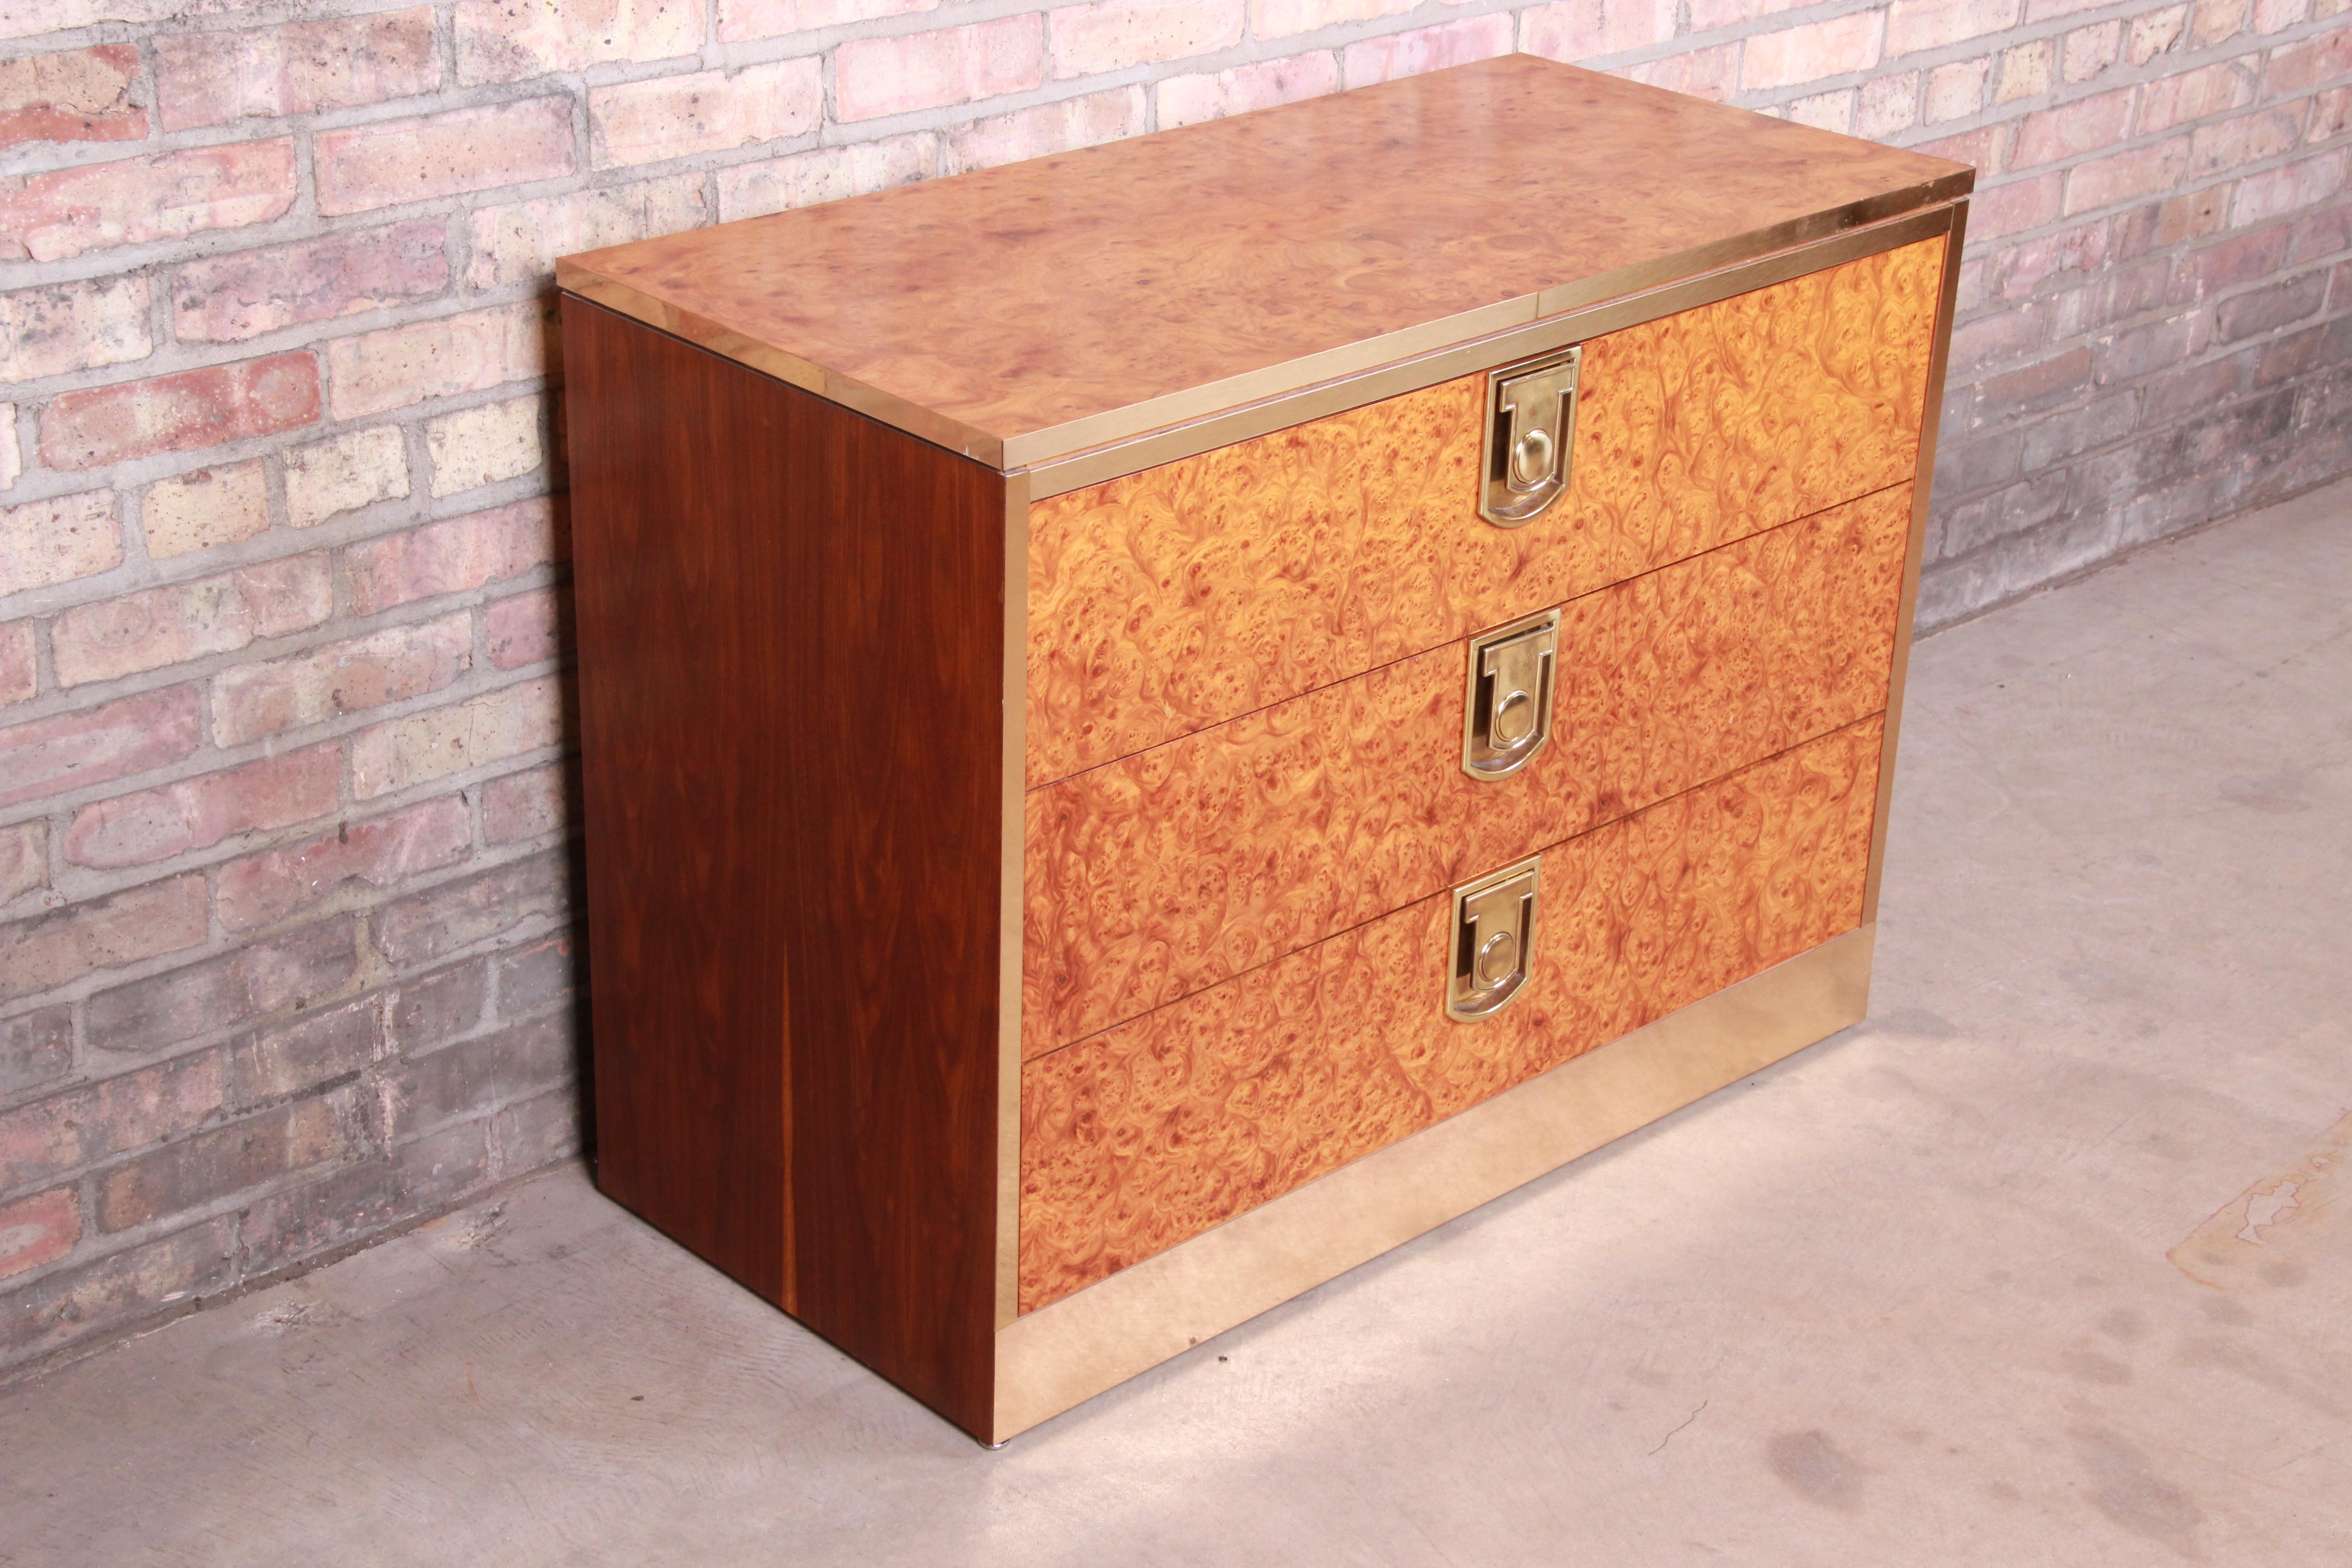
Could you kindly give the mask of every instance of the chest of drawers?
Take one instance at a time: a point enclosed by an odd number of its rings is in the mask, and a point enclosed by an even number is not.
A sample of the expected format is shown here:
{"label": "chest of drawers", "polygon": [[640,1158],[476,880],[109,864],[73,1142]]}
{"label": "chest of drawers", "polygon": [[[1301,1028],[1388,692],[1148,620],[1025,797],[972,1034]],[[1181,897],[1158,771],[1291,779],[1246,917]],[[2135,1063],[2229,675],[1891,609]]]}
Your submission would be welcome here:
{"label": "chest of drawers", "polygon": [[1969,170],[1520,56],[1182,131],[567,259],[562,266],[585,823],[597,1181],[612,1196],[983,1441],[1001,1439],[1863,1016],[1899,698]]}

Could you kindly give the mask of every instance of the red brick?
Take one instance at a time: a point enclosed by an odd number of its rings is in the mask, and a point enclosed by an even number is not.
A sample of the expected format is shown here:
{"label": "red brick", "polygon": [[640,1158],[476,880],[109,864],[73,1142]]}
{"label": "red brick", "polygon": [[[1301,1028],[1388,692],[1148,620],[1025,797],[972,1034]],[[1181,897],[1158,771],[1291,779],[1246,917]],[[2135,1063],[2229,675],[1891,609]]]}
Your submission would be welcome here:
{"label": "red brick", "polygon": [[69,1005],[60,1005],[0,1021],[0,1097],[16,1097],[24,1090],[61,1079],[71,1070],[73,1046],[72,1010]]}
{"label": "red brick", "polygon": [[338,419],[353,419],[436,397],[482,390],[541,375],[547,368],[548,310],[540,300],[471,311],[332,340],[327,344],[331,409]]}
{"label": "red brick", "polygon": [[64,855],[68,863],[111,870],[206,848],[236,835],[284,826],[331,814],[337,805],[341,755],[334,745],[311,748],[92,804],[75,814],[64,839]]}
{"label": "red brick", "polygon": [[[530,202],[475,210],[468,219],[470,261],[464,279],[468,288],[482,290],[513,283],[549,281],[557,257],[698,227],[711,220],[703,188],[707,176],[698,171],[605,189],[581,191]],[[824,150],[838,157],[866,150],[862,147]],[[722,182],[739,170],[720,170]]]}
{"label": "red brick", "polygon": [[471,616],[463,611],[431,622],[383,629],[366,637],[319,647],[299,657],[269,663],[239,665],[222,672],[214,681],[214,728],[215,744],[232,746],[441,689],[451,684],[470,667]]}
{"label": "red brick", "polygon": [[88,1163],[193,1130],[216,1114],[225,1103],[226,1067],[218,1053],[204,1052],[68,1090],[0,1114],[0,1191],[29,1185]]}
{"label": "red brick", "polygon": [[559,595],[551,588],[521,593],[493,602],[485,612],[485,646],[492,665],[501,669],[512,669],[558,658],[561,653]]}
{"label": "red brick", "polygon": [[1235,68],[1223,72],[1176,77],[1160,82],[1156,89],[1159,124],[1163,130],[1337,92],[1339,74],[1332,54],[1318,50],[1305,55]]}
{"label": "red brick", "polygon": [[508,82],[614,61],[652,61],[693,54],[703,44],[702,7],[698,0],[460,0],[455,17],[457,75],[463,83]]}
{"label": "red brick", "polygon": [[461,799],[451,795],[369,821],[344,824],[332,835],[231,861],[218,872],[216,909],[224,928],[235,931],[272,924],[313,909],[352,881],[382,890],[411,877],[464,860],[471,847],[472,830],[470,810]]}
{"label": "red brick", "polygon": [[332,591],[328,555],[319,552],[259,563],[227,574],[79,606],[58,616],[52,626],[53,663],[61,687],[114,678],[243,647],[257,639],[285,636],[322,623],[332,611]]}
{"label": "red brick", "polygon": [[141,531],[151,560],[161,560],[247,539],[266,531],[269,525],[266,473],[260,458],[240,464],[194,470],[160,481],[147,489],[141,503]]}
{"label": "red brick", "polygon": [[1054,76],[1064,79],[1201,55],[1234,47],[1243,37],[1244,0],[1096,0],[1092,4],[1061,6],[1049,12],[1050,56]]}
{"label": "red brick", "polygon": [[1264,39],[1288,37],[1338,25],[1367,21],[1411,10],[1415,0],[1249,0],[1249,25],[1252,37]]}
{"label": "red brick", "polygon": [[291,1173],[353,1157],[368,1144],[364,1100],[352,1086],[319,1097],[279,1106],[178,1140],[103,1175],[96,1188],[99,1227],[108,1233],[123,1230],[191,1209]]}
{"label": "red brick", "polygon": [[1968,229],[1971,237],[1980,240],[1999,238],[2048,223],[2060,216],[2064,177],[2055,173],[2006,183],[1980,190],[1971,201]]}
{"label": "red brick", "polygon": [[1879,60],[1882,16],[1874,12],[1862,12],[1748,38],[1739,74],[1743,89],[1769,89],[1867,69]]}
{"label": "red brick", "polygon": [[1885,53],[1889,58],[1940,47],[2005,30],[2018,23],[2021,0],[1891,0],[1886,25]]}
{"label": "red brick", "polygon": [[1952,136],[1917,144],[1915,150],[1930,155],[1969,164],[1977,169],[1979,178],[1987,178],[2014,164],[2004,165],[2001,155],[2002,126],[1989,126]]}
{"label": "red brick", "polygon": [[568,803],[571,796],[567,771],[562,763],[525,770],[489,781],[482,790],[482,816],[486,841],[494,845],[512,842],[565,829],[569,826]]}
{"label": "red brick", "polygon": [[2019,299],[2030,294],[2047,278],[2067,271],[2094,272],[2105,261],[2108,237],[2106,223],[2101,221],[2017,245],[1995,258],[1995,289],[2003,298]]}
{"label": "red brick", "polygon": [[934,10],[940,0],[718,0],[718,36],[723,42],[773,37],[877,17]]}
{"label": "red brick", "polygon": [[1938,123],[1973,116],[1982,108],[1990,61],[1982,58],[1948,63],[1927,72],[1924,118],[1927,123]]}
{"label": "red brick", "polygon": [[144,139],[148,130],[147,111],[131,101],[129,89],[142,69],[135,45],[111,44],[0,61],[0,149],[28,142],[104,142]]}
{"label": "red brick", "polygon": [[567,556],[566,538],[552,501],[539,498],[454,519],[351,546],[344,554],[354,614],[366,616],[429,596],[464,591],[517,575]]}
{"label": "red brick", "polygon": [[[938,137],[927,132],[826,148],[732,166],[718,171],[718,206],[721,222],[764,215],[908,184],[935,176],[939,172]],[[698,194],[696,215],[686,227],[702,221]],[[701,175],[690,176],[698,186]]]}
{"label": "red brick", "polygon": [[38,446],[44,461],[56,469],[85,469],[164,451],[194,449],[291,429],[317,422],[321,413],[317,361],[305,351],[60,395],[43,412]]}
{"label": "red brick", "polygon": [[278,139],[138,157],[0,179],[0,259],[58,260],[112,247],[184,237],[196,233],[271,221],[289,211],[298,193],[292,140]]}
{"label": "red brick", "polygon": [[951,129],[947,135],[946,174],[995,166],[1117,140],[1141,132],[1145,126],[1145,94],[1138,86],[1113,89],[982,119]]}
{"label": "red brick", "polygon": [[445,219],[428,217],[289,245],[227,254],[183,266],[173,274],[169,287],[175,338],[191,342],[239,341],[297,323],[338,318],[437,294],[448,284]]}
{"label": "red brick", "polygon": [[541,1018],[448,1047],[403,1063],[388,1083],[391,1121],[388,1131],[395,1140],[478,1111],[484,1105],[511,1100],[570,1079],[576,1058],[576,1045],[567,1021],[560,1016]]}
{"label": "red brick", "polygon": [[205,1297],[225,1289],[236,1277],[236,1256],[240,1248],[238,1215],[227,1214],[55,1272],[11,1293],[8,1345],[13,1355],[32,1356],[89,1340],[110,1330],[150,1321],[167,1309],[189,1310]]}
{"label": "red brick", "polygon": [[2179,39],[2185,28],[2188,8],[2187,5],[2176,5],[2158,11],[2144,13],[2131,20],[2126,55],[2133,65],[2144,65],[2157,56],[2169,51]]}
{"label": "red brick", "polygon": [[116,492],[101,489],[0,509],[0,596],[89,576],[120,566],[123,557]]}
{"label": "red brick", "polygon": [[572,933],[567,932],[498,955],[492,961],[499,1016],[511,1021],[573,1005],[582,987],[583,970],[578,943]]}
{"label": "red brick", "polygon": [[2194,132],[2190,173],[2200,179],[2274,157],[2296,146],[2301,139],[2304,104],[2269,110],[2200,127]]}
{"label": "red brick", "polygon": [[2064,37],[2062,59],[2062,75],[2066,83],[2078,84],[2091,80],[2120,58],[2123,26],[2120,18],[2072,31]]}
{"label": "red brick", "polygon": [[45,1265],[68,1254],[81,1237],[81,1219],[75,1188],[60,1187],[0,1207],[0,1279]]}
{"label": "red brick", "polygon": [[382,996],[371,995],[319,1015],[303,1016],[285,1025],[261,1029],[232,1046],[230,1055],[234,1103],[246,1109],[313,1089],[362,1070],[379,1054],[382,1039]]}
{"label": "red brick", "polygon": [[823,118],[822,63],[814,57],[802,57],[729,72],[709,71],[592,89],[588,98],[593,165],[604,169],[734,149],[747,144],[795,137],[815,129]]}
{"label": "red brick", "polygon": [[538,921],[566,916],[571,910],[568,863],[561,849],[550,849],[471,877],[457,879],[384,906],[371,919],[377,946],[388,961],[402,966],[428,963]]}
{"label": "red brick", "polygon": [[488,991],[488,960],[476,959],[403,982],[391,994],[388,1023],[391,1041],[402,1051],[415,1052],[474,1030],[483,1020]]}
{"label": "red brick", "polygon": [[350,920],[332,919],[258,941],[187,966],[98,994],[85,1005],[87,1042],[93,1050],[139,1054],[181,1044],[194,1037],[232,1029],[262,1018],[303,1009],[343,991],[358,973],[359,952]]}
{"label": "red brick", "polygon": [[96,709],[60,714],[0,730],[0,806],[65,793],[173,763],[193,752],[199,741],[196,689],[192,685],[140,694]]}
{"label": "red brick", "polygon": [[2233,226],[2246,227],[2299,209],[2317,206],[2346,187],[2347,151],[2341,150],[2308,158],[2239,180],[2232,201],[2230,219]]}
{"label": "red brick", "polygon": [[2352,71],[2352,27],[2339,26],[2312,37],[2272,49],[2263,76],[2263,93],[2275,99],[2304,91]]}
{"label": "red brick", "polygon": [[1781,13],[1806,4],[1808,0],[1690,0],[1688,13],[1690,32],[1704,32]]}
{"label": "red brick", "polygon": [[13,404],[0,403],[0,491],[4,491],[14,485],[21,471],[21,447],[16,434],[17,410]]}
{"label": "red brick", "polygon": [[1729,101],[1736,93],[1740,48],[1738,41],[1671,56],[1634,67],[1618,68],[1617,73],[1636,81],[1717,101]]}
{"label": "red brick", "polygon": [[494,690],[451,707],[425,710],[362,732],[352,742],[351,764],[353,795],[361,799],[372,798],[558,744],[562,739],[563,688],[554,676],[542,676]]}
{"label": "red brick", "polygon": [[18,621],[0,625],[0,707],[34,697],[37,690],[35,640],[31,621]]}
{"label": "red brick", "polygon": [[1674,35],[1675,14],[1674,0],[1562,0],[1526,11],[1525,51],[1570,63],[1664,42]]}
{"label": "red brick", "polygon": [[5,905],[26,891],[47,886],[47,823],[36,820],[0,829],[0,905]]}
{"label": "red brick", "polygon": [[2170,190],[2179,183],[2190,159],[2188,140],[2178,136],[2167,142],[2084,162],[2066,173],[2066,212],[2071,216]]}
{"label": "red brick", "polygon": [[2251,0],[2194,0],[2189,33],[2194,47],[2209,47],[2234,36],[2245,28],[2251,8]]}
{"label": "red brick", "polygon": [[2163,131],[2196,119],[2242,107],[2253,100],[2253,56],[2240,60],[2221,63],[2149,81],[2143,89],[2137,128],[2142,134]]}
{"label": "red brick", "polygon": [[298,23],[271,28],[156,36],[156,96],[164,130],[174,131],[254,117],[279,117],[433,92],[441,83],[430,9],[419,9]]}
{"label": "red brick", "polygon": [[1033,12],[966,26],[888,37],[856,39],[843,43],[835,51],[835,94],[839,120],[854,121],[1026,91],[1042,85],[1045,67],[1042,16]]}
{"label": "red brick", "polygon": [[2128,121],[2133,96],[2131,89],[2123,89],[2027,115],[2020,124],[2011,160],[2011,167],[2021,168],[2109,149],[2123,138]]}
{"label": "red brick", "polygon": [[1512,18],[1506,13],[1496,13],[1363,40],[1349,46],[1342,54],[1342,75],[1346,87],[1355,88],[1508,54],[1513,48]]}
{"label": "red brick", "polygon": [[571,100],[562,97],[543,97],[414,119],[369,124],[320,134],[315,141],[319,210],[331,216],[567,175],[576,168]]}
{"label": "red brick", "polygon": [[207,939],[205,878],[193,872],[166,881],[131,888],[100,899],[74,903],[0,928],[0,1001],[16,998],[61,986],[89,973],[200,945]]}

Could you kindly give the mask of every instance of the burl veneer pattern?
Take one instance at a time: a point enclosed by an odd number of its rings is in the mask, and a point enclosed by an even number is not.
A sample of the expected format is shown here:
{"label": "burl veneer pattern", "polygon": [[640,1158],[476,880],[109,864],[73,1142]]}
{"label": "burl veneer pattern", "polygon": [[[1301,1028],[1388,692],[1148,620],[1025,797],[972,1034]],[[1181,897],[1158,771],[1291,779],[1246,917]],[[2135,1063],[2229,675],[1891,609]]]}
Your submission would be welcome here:
{"label": "burl veneer pattern", "polygon": [[1030,517],[1026,774],[1033,788],[1789,521],[1909,479],[1915,467],[1944,248],[1940,238],[1908,246],[1587,342],[1568,492],[1541,519],[1514,531],[1490,526],[1475,512],[1485,376],[1471,376],[1035,503]]}
{"label": "burl veneer pattern", "polygon": [[1024,1312],[1050,1302],[1605,1042],[1855,927],[1860,921],[1883,728],[1876,715],[1545,851],[1535,971],[1520,999],[1479,1024],[1453,1024],[1440,1009],[1450,900],[1439,895],[1024,1066],[1018,1293]]}
{"label": "burl veneer pattern", "polygon": [[1553,740],[1513,778],[1482,784],[1460,768],[1466,643],[1456,642],[1033,792],[1026,798],[1023,1053],[1031,1058],[1191,993],[1885,708],[1912,492],[1906,484],[1574,599],[1562,612]]}

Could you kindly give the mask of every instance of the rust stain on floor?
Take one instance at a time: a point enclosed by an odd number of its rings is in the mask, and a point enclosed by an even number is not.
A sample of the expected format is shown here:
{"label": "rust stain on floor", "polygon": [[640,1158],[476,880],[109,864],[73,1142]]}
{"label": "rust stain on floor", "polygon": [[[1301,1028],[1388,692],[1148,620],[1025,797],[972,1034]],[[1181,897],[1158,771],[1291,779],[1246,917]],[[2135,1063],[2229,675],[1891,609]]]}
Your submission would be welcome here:
{"label": "rust stain on floor", "polygon": [[2167,1254],[2189,1279],[2223,1290],[2286,1289],[2305,1282],[2318,1258],[2341,1247],[2347,1211],[2342,1177],[2352,1158],[2352,1115],[2347,1115],[2324,1132],[2301,1162],[2288,1171],[2255,1184],[2189,1233]]}

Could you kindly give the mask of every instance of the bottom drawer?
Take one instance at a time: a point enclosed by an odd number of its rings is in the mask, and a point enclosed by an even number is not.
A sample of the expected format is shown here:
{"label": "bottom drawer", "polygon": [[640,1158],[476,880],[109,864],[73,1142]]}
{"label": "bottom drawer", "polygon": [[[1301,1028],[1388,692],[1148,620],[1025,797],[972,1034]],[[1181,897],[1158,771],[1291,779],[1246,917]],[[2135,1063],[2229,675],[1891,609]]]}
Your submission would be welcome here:
{"label": "bottom drawer", "polygon": [[1884,721],[1874,716],[1545,850],[1535,962],[1524,993],[1507,1009],[1477,1023],[1454,1023],[1443,1011],[1453,903],[1448,894],[1426,900],[1025,1064],[1022,1086],[1019,1307],[1039,1308],[1560,1063],[1857,926],[1862,914]]}

